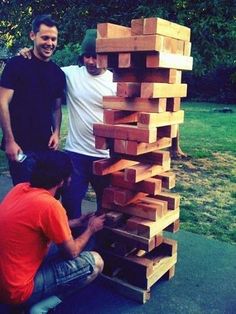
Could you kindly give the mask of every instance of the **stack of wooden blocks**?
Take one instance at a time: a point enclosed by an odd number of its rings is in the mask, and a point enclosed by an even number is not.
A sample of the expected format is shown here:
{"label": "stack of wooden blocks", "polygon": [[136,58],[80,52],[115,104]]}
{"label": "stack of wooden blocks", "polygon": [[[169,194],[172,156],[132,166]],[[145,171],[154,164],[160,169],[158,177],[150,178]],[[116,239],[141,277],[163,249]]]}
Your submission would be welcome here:
{"label": "stack of wooden blocks", "polygon": [[186,27],[158,18],[144,18],[131,20],[131,28],[109,23],[98,24],[97,29],[98,33],[96,45],[98,68],[112,68],[114,82],[117,82],[117,96],[107,96],[103,97],[104,115],[104,123],[94,124],[94,131],[96,147],[100,149],[110,149],[112,157],[94,162],[94,173],[98,175],[110,175],[110,185],[104,192],[102,209],[106,214],[106,225],[100,236],[100,252],[105,261],[104,275],[118,287],[120,285],[120,291],[144,303],[149,297],[150,287],[164,275],[169,279],[174,275],[177,258],[177,245],[176,241],[166,238],[163,231],[177,232],[179,225],[179,213],[180,199],[179,195],[168,191],[175,186],[175,174],[169,170],[171,161],[169,150],[172,144],[172,140],[178,136],[179,123],[183,123],[184,113],[180,108],[181,97],[185,97],[187,93],[187,85],[181,83],[182,70],[191,70],[193,61],[191,56],[190,29]]}

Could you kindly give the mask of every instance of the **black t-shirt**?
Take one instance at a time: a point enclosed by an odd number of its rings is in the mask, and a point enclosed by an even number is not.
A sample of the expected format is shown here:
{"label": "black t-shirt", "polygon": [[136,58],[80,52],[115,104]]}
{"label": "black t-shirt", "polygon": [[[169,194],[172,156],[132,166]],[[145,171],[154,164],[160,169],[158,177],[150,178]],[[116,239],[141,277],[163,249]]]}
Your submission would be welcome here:
{"label": "black t-shirt", "polygon": [[[51,61],[45,62],[40,60],[33,55],[31,59],[26,59],[20,56],[13,57],[6,65],[2,74],[0,86],[14,90],[14,94],[9,106],[12,130],[16,141],[24,151],[35,151],[48,149],[48,143],[50,136],[52,133],[52,117],[53,107],[57,98],[63,97],[66,82],[64,73],[56,64]],[[3,140],[2,146],[4,149],[4,138]]]}

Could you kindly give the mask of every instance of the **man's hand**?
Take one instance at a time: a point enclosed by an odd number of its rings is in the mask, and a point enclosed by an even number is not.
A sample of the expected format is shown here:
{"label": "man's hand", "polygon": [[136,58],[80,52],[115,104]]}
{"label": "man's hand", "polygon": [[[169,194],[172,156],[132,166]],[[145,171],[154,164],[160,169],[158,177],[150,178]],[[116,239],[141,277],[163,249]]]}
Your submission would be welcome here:
{"label": "man's hand", "polygon": [[74,228],[84,226],[82,225],[87,225],[89,220],[93,215],[94,217],[94,213],[87,213],[89,214],[85,214],[81,215],[81,217],[74,219],[69,220],[69,224],[70,228]]}
{"label": "man's hand", "polygon": [[17,55],[21,55],[23,57],[27,59],[31,59],[32,55],[32,49],[30,48],[23,47],[25,48],[20,49],[18,53],[17,54]]}
{"label": "man's hand", "polygon": [[104,224],[105,220],[105,214],[98,216],[93,216],[89,219],[88,223],[88,227],[87,227],[93,235],[94,232],[95,233],[100,230],[103,229]]}
{"label": "man's hand", "polygon": [[18,161],[17,157],[20,152],[22,152],[22,150],[18,144],[14,141],[10,141],[12,142],[7,142],[5,145],[5,152],[8,159],[12,161]]}
{"label": "man's hand", "polygon": [[54,132],[50,137],[48,144],[48,147],[53,150],[57,150],[59,146],[59,138],[58,134]]}

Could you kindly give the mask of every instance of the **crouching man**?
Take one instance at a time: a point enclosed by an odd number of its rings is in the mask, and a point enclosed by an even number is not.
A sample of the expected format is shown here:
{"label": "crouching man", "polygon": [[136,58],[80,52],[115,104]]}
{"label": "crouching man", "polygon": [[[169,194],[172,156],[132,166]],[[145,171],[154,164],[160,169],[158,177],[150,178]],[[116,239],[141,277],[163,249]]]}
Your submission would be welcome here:
{"label": "crouching man", "polygon": [[[50,151],[42,155],[35,165],[29,183],[21,183],[12,188],[0,205],[0,250],[1,254],[0,263],[0,302],[19,305],[23,308],[31,307],[43,300],[44,307],[52,308],[63,299],[68,292],[92,282],[103,269],[103,261],[99,254],[94,251],[82,251],[92,235],[103,228],[105,216],[86,215],[74,220],[68,221],[65,210],[59,201],[54,198],[57,191],[69,183],[72,166],[71,162],[67,154],[59,151]],[[85,231],[77,238],[73,240],[70,228],[81,226],[81,224],[86,224]],[[50,254],[52,243],[56,244],[58,249],[55,254]],[[41,312],[33,310],[29,313],[46,313],[47,309]]]}

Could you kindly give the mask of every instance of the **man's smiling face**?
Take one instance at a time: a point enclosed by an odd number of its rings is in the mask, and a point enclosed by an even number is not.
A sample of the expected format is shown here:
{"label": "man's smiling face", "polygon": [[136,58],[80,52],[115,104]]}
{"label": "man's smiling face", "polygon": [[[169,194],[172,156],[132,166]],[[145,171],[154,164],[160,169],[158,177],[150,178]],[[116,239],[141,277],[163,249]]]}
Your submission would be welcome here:
{"label": "man's smiling face", "polygon": [[32,32],[30,33],[30,37],[34,42],[34,53],[36,57],[43,61],[48,61],[52,55],[56,48],[57,44],[58,35],[58,31],[56,27],[55,26],[51,27],[46,26],[45,24],[41,24],[38,32],[36,33]]}

